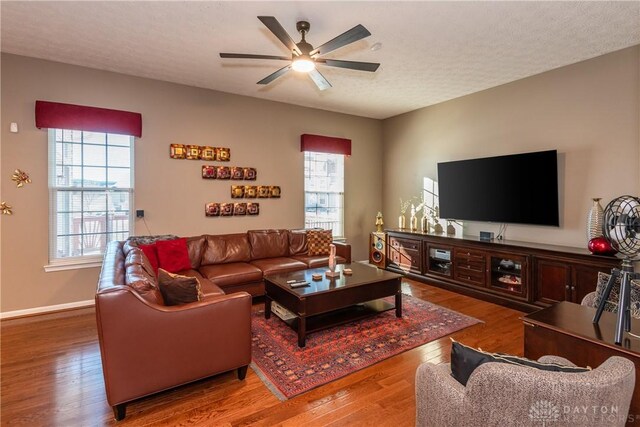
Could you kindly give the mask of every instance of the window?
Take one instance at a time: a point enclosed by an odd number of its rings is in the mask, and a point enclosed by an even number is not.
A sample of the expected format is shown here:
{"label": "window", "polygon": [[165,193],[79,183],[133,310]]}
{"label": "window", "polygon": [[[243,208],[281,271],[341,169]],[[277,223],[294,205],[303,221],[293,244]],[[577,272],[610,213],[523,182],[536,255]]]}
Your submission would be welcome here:
{"label": "window", "polygon": [[50,251],[49,258],[50,264],[79,264],[100,261],[108,241],[123,240],[128,237],[132,228],[133,188],[133,137],[125,135],[62,129],[49,129],[49,137]]}
{"label": "window", "polygon": [[304,151],[305,161],[304,167],[305,177],[305,228],[311,228],[332,229],[334,237],[344,237],[344,155]]}
{"label": "window", "polygon": [[424,176],[423,181],[423,193],[422,197],[423,207],[423,215],[427,215],[432,223],[432,227],[436,220],[442,226],[447,228],[444,229],[448,234],[463,235],[463,223],[460,221],[441,219],[439,213],[439,202],[438,183],[430,178]]}

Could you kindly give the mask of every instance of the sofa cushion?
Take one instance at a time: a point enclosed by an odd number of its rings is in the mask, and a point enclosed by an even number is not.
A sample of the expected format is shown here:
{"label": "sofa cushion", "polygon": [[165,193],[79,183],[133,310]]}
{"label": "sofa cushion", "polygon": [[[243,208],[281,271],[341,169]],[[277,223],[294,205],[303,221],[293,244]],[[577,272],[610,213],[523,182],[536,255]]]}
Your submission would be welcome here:
{"label": "sofa cushion", "polygon": [[289,255],[289,234],[287,230],[252,230],[247,232],[251,248],[251,259],[254,260],[268,258],[285,257]]}
{"label": "sofa cushion", "polygon": [[303,270],[307,268],[306,264],[300,261],[286,257],[278,257],[274,258],[268,258],[251,261],[251,264],[257,267],[262,271],[264,275],[282,273],[293,271]]}
{"label": "sofa cushion", "polygon": [[192,267],[190,261],[185,238],[180,238],[180,239],[160,241],[156,242],[159,265],[160,268],[171,273],[175,273],[182,270],[191,269]]}
{"label": "sofa cushion", "polygon": [[164,301],[157,285],[155,276],[144,269],[142,265],[133,263],[125,267],[125,284],[134,290],[146,301],[155,304],[164,305]]}
{"label": "sofa cushion", "polygon": [[307,235],[307,230],[303,229],[296,230],[289,230],[289,255],[301,255],[306,254],[308,250]]}
{"label": "sofa cushion", "polygon": [[572,366],[565,366],[552,363],[544,363],[520,357],[496,353],[489,353],[466,346],[456,341],[452,340],[451,361],[451,375],[461,384],[465,386],[474,370],[482,364],[490,362],[494,362],[512,364],[548,371],[571,373],[578,373],[590,371],[589,367],[585,368]]}
{"label": "sofa cushion", "polygon": [[330,249],[329,245],[332,243],[332,230],[309,230],[307,234],[308,248],[308,255],[329,255]]}
{"label": "sofa cushion", "polygon": [[201,289],[202,294],[205,299],[212,296],[224,295],[225,293],[223,290],[211,281],[203,276],[196,270],[191,269],[178,272],[178,274],[184,276],[197,278],[200,283]]}
{"label": "sofa cushion", "polygon": [[246,262],[250,261],[251,252],[248,238],[246,233],[240,233],[238,234],[216,235],[209,235],[205,236],[206,242],[206,248],[203,255],[201,265],[205,265],[231,263]]}
{"label": "sofa cushion", "polygon": [[186,239],[186,242],[188,254],[192,268],[196,269],[200,267],[202,257],[204,252],[205,246],[205,236],[194,236]]}
{"label": "sofa cushion", "polygon": [[152,269],[155,276],[157,276],[157,273],[159,265],[157,252],[157,248],[155,244],[148,245],[138,245],[139,249],[143,252],[146,257],[149,264]]}
{"label": "sofa cushion", "polygon": [[170,306],[175,305],[179,305],[194,302],[201,300],[202,296],[199,280],[195,277],[192,277],[173,274],[159,267],[158,276],[159,287],[166,305]]}
{"label": "sofa cushion", "polygon": [[[317,268],[319,267],[328,266],[329,255],[319,255],[315,256],[305,255],[299,255],[291,257],[306,264],[310,268]],[[336,256],[336,264],[342,264],[346,263],[346,259],[340,256]]]}
{"label": "sofa cushion", "polygon": [[148,258],[144,253],[143,250],[138,247],[133,247],[126,256],[125,261],[125,269],[130,266],[135,265],[141,266],[144,271],[148,274],[149,279],[153,284],[154,286],[157,285],[156,276],[156,271]]}
{"label": "sofa cushion", "polygon": [[231,286],[241,284],[252,282],[261,281],[263,275],[261,270],[257,267],[248,263],[240,262],[235,263],[228,263],[222,264],[204,265],[200,267],[199,272],[206,278],[210,280],[223,289],[227,286]]}

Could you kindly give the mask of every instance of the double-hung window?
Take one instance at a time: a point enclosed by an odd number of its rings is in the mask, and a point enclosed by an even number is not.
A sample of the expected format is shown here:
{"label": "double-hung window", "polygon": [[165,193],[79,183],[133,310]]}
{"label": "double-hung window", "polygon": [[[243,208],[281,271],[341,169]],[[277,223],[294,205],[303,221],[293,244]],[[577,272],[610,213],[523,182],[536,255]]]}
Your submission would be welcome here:
{"label": "double-hung window", "polygon": [[65,129],[49,129],[49,146],[50,242],[49,267],[89,264],[101,261],[107,243],[114,240],[125,240],[132,230],[132,219],[134,179],[133,168],[133,137],[126,135]]}
{"label": "double-hung window", "polygon": [[338,154],[304,151],[305,221],[305,228],[315,228],[332,229],[334,238],[344,236],[344,155]]}

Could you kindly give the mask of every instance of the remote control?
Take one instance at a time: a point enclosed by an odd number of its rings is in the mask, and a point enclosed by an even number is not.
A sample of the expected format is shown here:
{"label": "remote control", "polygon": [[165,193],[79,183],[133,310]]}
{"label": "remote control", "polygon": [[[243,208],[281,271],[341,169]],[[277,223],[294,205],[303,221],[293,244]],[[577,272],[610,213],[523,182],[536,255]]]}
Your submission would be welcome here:
{"label": "remote control", "polygon": [[298,282],[298,280],[289,280],[285,282],[288,284],[293,284]]}
{"label": "remote control", "polygon": [[290,287],[293,288],[304,287],[309,286],[309,283],[305,281],[303,282],[298,282],[290,284]]}

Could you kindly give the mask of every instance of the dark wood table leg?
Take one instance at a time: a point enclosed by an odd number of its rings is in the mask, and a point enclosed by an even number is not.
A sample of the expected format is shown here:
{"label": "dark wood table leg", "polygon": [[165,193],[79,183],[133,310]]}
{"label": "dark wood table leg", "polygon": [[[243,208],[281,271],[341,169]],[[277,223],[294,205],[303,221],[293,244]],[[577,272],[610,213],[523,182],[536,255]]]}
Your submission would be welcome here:
{"label": "dark wood table leg", "polygon": [[265,296],[265,309],[264,311],[265,315],[265,319],[269,319],[271,316],[271,305],[272,301],[270,297],[266,295]]}
{"label": "dark wood table leg", "polygon": [[395,301],[396,317],[401,318],[402,316],[402,294],[400,290],[396,293],[395,297]]}
{"label": "dark wood table leg", "polygon": [[298,318],[298,346],[303,349],[306,345],[306,316],[302,316]]}

